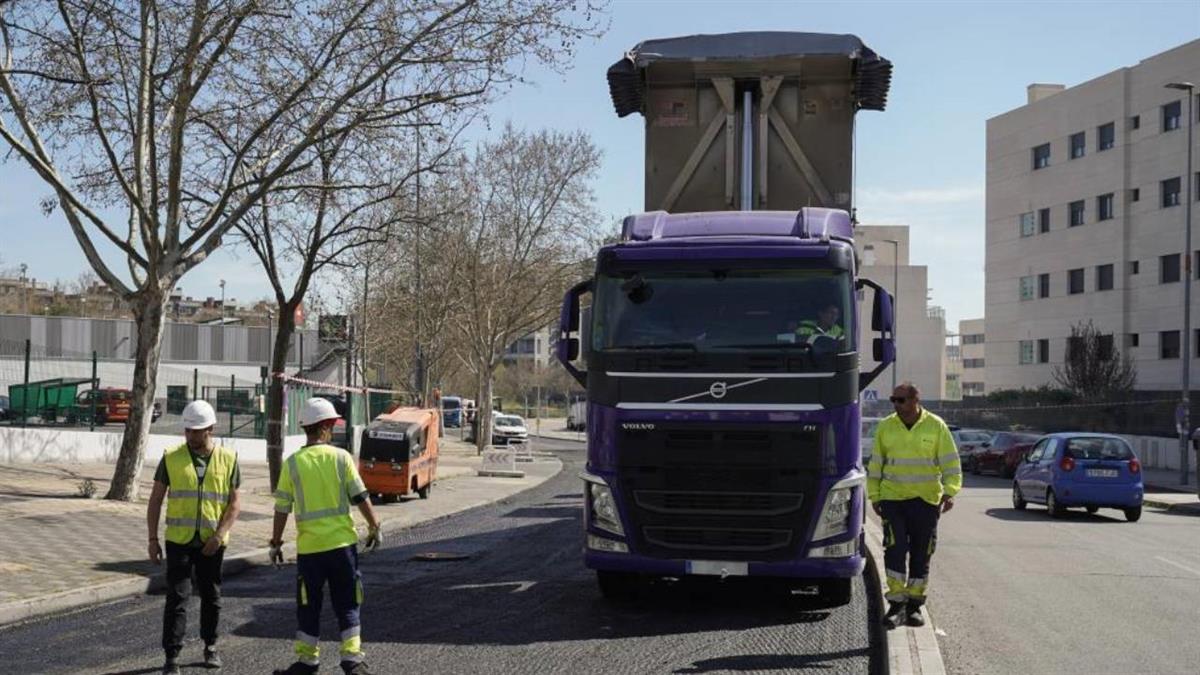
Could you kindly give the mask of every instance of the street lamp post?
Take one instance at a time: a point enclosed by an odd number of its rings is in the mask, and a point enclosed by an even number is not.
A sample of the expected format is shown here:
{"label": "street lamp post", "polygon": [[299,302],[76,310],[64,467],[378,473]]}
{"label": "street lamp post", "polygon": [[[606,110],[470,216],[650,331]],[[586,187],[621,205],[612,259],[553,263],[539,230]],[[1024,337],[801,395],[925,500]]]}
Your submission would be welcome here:
{"label": "street lamp post", "polygon": [[[898,301],[899,296],[898,275],[898,259],[899,241],[895,239],[885,239],[884,242],[892,244],[894,253],[893,260],[893,327],[892,334],[894,337],[898,335]],[[891,364],[892,376],[892,388],[894,393],[897,383],[898,359]]]}
{"label": "street lamp post", "polygon": [[221,323],[223,324],[226,317],[225,302],[225,292],[226,282],[223,278],[219,281],[219,285],[221,290]]}
{"label": "street lamp post", "polygon": [[1186,122],[1187,132],[1186,172],[1183,181],[1186,185],[1184,206],[1185,218],[1185,242],[1184,253],[1187,261],[1184,283],[1182,347],[1182,364],[1180,422],[1180,485],[1187,485],[1189,478],[1188,443],[1191,430],[1190,425],[1190,362],[1191,358],[1190,331],[1190,305],[1192,270],[1192,248],[1191,244],[1192,222],[1191,214],[1193,206],[1191,188],[1194,179],[1192,173],[1192,128],[1194,124],[1194,84],[1190,82],[1174,82],[1166,85],[1167,88],[1185,91],[1188,101]]}

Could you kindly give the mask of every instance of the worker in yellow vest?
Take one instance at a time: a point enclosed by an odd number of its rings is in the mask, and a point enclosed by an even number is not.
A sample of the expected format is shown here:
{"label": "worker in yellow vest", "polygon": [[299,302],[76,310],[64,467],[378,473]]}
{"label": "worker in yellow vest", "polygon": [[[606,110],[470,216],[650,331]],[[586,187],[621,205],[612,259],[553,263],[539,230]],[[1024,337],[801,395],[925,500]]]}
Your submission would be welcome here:
{"label": "worker in yellow vest", "polygon": [[355,460],[348,452],[329,444],[338,415],[332,404],[323,398],[311,398],[304,405],[298,419],[307,436],[307,444],[286,459],[274,494],[276,500],[273,535],[269,543],[271,561],[282,564],[282,538],[289,514],[294,514],[297,528],[297,613],[298,627],[294,647],[297,660],[284,670],[276,670],[275,675],[309,675],[318,671],[321,604],[324,585],[328,583],[333,607],[340,630],[340,664],[346,675],[369,675],[361,644],[359,611],[363,598],[363,588],[358,567],[357,534],[350,510],[352,504],[357,506],[370,527],[365,547],[372,551],[382,543],[380,524],[369,500],[369,495],[358,473]]}
{"label": "worker in yellow vest", "polygon": [[890,604],[883,621],[886,627],[895,628],[901,625],[919,626],[925,623],[921,610],[926,598],[930,561],[936,547],[939,515],[953,508],[953,498],[962,488],[962,471],[954,440],[944,420],[921,407],[918,389],[909,382],[895,388],[891,397],[895,412],[881,421],[875,432],[873,453],[868,465],[867,490],[874,512],[881,517],[884,533],[887,598]]}
{"label": "worker in yellow vest", "polygon": [[833,349],[845,335],[842,326],[838,323],[840,316],[840,306],[831,303],[824,306],[818,311],[816,320],[807,319],[800,322],[795,330],[798,342],[802,343],[815,344],[822,338],[827,338],[832,341],[825,349]]}
{"label": "worker in yellow vest", "polygon": [[178,658],[186,631],[186,604],[191,592],[191,579],[195,576],[201,598],[200,633],[204,643],[204,665],[210,668],[221,668],[221,660],[216,650],[217,634],[221,604],[221,566],[230,531],[240,511],[239,493],[240,473],[236,455],[229,449],[215,445],[212,433],[217,420],[212,406],[202,399],[187,404],[182,415],[186,442],[165,452],[157,468],[147,513],[149,536],[149,559],[156,565],[162,561],[164,551],[157,536],[162,504],[166,496],[166,539],[167,589],[163,623],[162,644],[166,657],[162,673],[179,674]]}

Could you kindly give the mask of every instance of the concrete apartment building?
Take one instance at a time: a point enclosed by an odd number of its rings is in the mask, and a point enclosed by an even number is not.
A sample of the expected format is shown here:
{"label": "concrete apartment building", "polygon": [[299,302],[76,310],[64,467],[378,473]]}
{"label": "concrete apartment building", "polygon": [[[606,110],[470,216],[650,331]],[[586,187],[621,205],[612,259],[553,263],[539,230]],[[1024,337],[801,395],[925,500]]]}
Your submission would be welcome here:
{"label": "concrete apartment building", "polygon": [[[1028,87],[1028,103],[987,121],[986,266],[984,354],[986,390],[1037,386],[1052,381],[1053,367],[1063,364],[1072,325],[1091,320],[1107,343],[1129,355],[1137,365],[1137,389],[1168,390],[1179,387],[1183,291],[1182,274],[1200,272],[1200,265],[1189,265],[1184,250],[1185,209],[1192,209],[1195,223],[1200,175],[1185,176],[1187,125],[1196,125],[1200,101],[1193,100],[1190,120],[1188,92],[1164,87],[1173,82],[1200,83],[1200,39],[1075,86],[1036,84]],[[1200,325],[1200,292],[1192,295],[1193,331]],[[964,379],[970,379],[971,367],[963,340]],[[1193,255],[1200,261],[1200,230],[1193,239]],[[1200,367],[1192,367],[1192,387],[1200,383]],[[1190,359],[1200,357],[1194,334]],[[1191,204],[1186,199],[1188,183],[1192,186]]]}
{"label": "concrete apartment building", "polygon": [[985,318],[963,320],[959,321],[959,340],[962,375],[960,380],[961,386],[961,396],[966,397],[983,395],[987,392],[986,381],[986,357]]}
{"label": "concrete apartment building", "polygon": [[[909,265],[909,227],[901,225],[878,226],[864,225],[855,229],[855,242],[862,266],[859,273],[883,286],[897,296],[897,362],[874,381],[870,387],[881,400],[890,395],[893,367],[898,382],[909,380],[916,384],[925,399],[940,400],[945,396],[945,365],[944,361],[945,321],[941,308],[929,305],[927,300],[928,270],[926,266]],[[870,330],[869,321],[872,297],[867,293],[862,313],[864,320],[860,326],[860,368],[865,372],[875,367],[876,363],[872,357],[872,339],[877,336]]]}

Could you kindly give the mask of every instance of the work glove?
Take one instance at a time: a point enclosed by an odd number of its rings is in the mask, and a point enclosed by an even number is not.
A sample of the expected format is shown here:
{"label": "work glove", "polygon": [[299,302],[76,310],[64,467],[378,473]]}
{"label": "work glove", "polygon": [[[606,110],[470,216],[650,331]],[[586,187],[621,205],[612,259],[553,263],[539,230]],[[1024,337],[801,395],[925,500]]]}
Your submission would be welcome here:
{"label": "work glove", "polygon": [[271,563],[277,568],[284,563],[284,558],[282,548],[282,542],[269,542],[269,558]]}
{"label": "work glove", "polygon": [[364,546],[367,552],[375,551],[383,542],[383,535],[378,526],[370,527]]}

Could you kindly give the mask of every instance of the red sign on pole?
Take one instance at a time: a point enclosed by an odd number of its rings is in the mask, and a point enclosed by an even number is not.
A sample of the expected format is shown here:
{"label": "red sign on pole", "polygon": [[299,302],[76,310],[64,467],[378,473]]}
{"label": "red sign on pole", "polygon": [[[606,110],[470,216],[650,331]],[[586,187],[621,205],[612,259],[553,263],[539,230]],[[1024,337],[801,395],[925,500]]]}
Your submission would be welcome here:
{"label": "red sign on pole", "polygon": [[295,307],[294,316],[294,321],[296,326],[303,326],[305,319],[304,311],[302,302]]}

